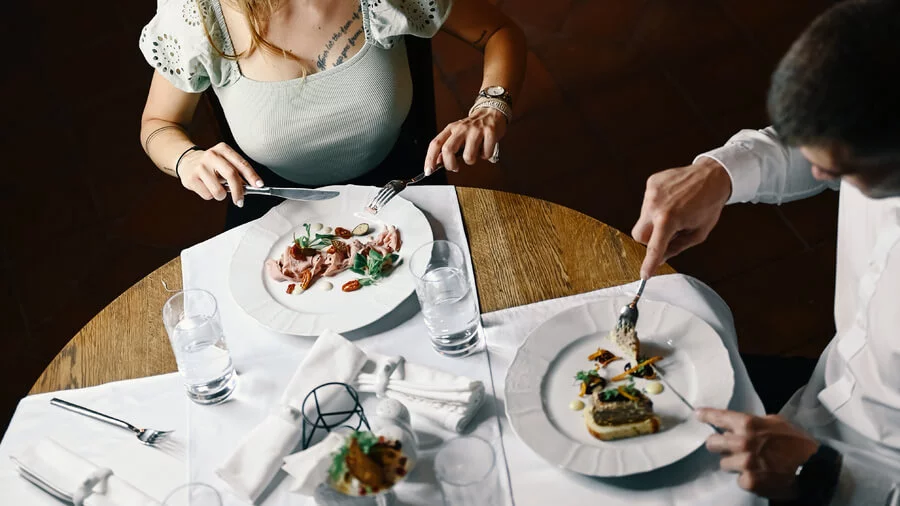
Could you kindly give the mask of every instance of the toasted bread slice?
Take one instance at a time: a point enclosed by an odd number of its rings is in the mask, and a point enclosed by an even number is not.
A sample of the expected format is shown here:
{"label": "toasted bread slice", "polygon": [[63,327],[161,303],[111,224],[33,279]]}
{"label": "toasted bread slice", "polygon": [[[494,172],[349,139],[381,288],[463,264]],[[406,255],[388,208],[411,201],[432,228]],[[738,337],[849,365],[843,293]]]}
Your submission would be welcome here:
{"label": "toasted bread slice", "polygon": [[660,428],[660,419],[656,415],[652,415],[642,421],[612,425],[600,425],[595,422],[593,412],[595,408],[590,407],[583,410],[584,414],[585,423],[590,434],[597,439],[607,441],[632,437],[656,433]]}

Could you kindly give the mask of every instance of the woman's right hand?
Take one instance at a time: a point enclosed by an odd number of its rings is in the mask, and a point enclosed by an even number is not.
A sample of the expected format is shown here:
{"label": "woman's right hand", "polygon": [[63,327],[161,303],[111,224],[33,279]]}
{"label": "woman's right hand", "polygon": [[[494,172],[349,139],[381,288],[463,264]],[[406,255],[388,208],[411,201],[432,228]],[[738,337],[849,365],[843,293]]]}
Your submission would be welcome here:
{"label": "woman's right hand", "polygon": [[239,207],[243,207],[244,189],[244,182],[257,187],[261,187],[265,184],[249,163],[232,148],[226,144],[221,142],[206,150],[197,150],[189,152],[183,156],[178,166],[178,172],[182,186],[196,193],[205,200],[215,199],[219,201],[226,199],[227,193],[222,183],[223,178],[231,190],[233,203]]}

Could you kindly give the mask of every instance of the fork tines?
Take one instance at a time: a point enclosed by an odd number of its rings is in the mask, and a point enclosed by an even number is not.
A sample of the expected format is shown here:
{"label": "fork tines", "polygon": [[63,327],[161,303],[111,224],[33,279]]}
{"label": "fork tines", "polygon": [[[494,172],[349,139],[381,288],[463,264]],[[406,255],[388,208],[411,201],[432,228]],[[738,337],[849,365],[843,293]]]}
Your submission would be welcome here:
{"label": "fork tines", "polygon": [[393,198],[398,192],[392,183],[388,183],[378,191],[376,195],[372,199],[367,206],[367,209],[377,214],[385,204]]}

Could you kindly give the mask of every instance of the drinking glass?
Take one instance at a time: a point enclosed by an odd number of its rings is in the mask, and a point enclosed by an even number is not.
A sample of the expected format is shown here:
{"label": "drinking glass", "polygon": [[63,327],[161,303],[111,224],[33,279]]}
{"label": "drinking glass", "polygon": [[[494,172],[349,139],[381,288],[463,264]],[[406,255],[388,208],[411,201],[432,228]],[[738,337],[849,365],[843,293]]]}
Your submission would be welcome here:
{"label": "drinking glass", "polygon": [[169,298],[163,308],[163,321],[171,343],[179,370],[183,376],[188,398],[199,404],[217,404],[227,399],[235,389],[236,379],[231,358],[222,330],[215,297],[209,292],[199,289],[189,289],[178,292]]}
{"label": "drinking glass", "polygon": [[162,506],[222,506],[223,504],[221,496],[217,490],[211,486],[203,483],[188,483],[172,491],[164,500]]}
{"label": "drinking glass", "polygon": [[491,444],[485,440],[475,436],[465,436],[450,440],[440,449],[434,460],[435,471],[441,490],[445,506],[493,506],[504,503],[499,482],[499,473],[497,467],[495,453]]}
{"label": "drinking glass", "polygon": [[409,260],[410,268],[416,282],[416,291],[434,349],[442,354],[450,356],[465,356],[476,350],[480,342],[480,316],[478,312],[475,292],[467,274],[466,260],[460,247],[450,241],[438,240],[422,246],[413,253]]}

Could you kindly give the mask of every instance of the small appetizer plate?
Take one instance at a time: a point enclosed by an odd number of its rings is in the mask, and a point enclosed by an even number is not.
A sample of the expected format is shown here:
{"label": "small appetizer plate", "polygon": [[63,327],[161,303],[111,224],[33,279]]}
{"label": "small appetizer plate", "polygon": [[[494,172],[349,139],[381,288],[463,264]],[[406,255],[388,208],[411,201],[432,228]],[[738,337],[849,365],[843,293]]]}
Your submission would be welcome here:
{"label": "small appetizer plate", "polygon": [[[233,298],[242,309],[263,326],[277,332],[302,336],[317,336],[327,329],[337,332],[348,332],[373,323],[391,312],[415,291],[415,280],[406,265],[407,255],[433,240],[433,233],[427,218],[414,204],[400,197],[376,216],[359,211],[377,189],[371,187],[349,185],[326,187],[321,189],[341,191],[338,198],[319,201],[285,201],[251,224],[234,252],[229,272],[229,285]],[[388,225],[397,226],[401,238],[400,263],[392,273],[374,284],[352,292],[342,292],[342,284],[362,276],[348,270],[335,276],[318,279],[305,291],[295,290],[292,294],[285,293],[289,282],[276,282],[267,275],[265,267],[266,260],[279,258],[294,238],[305,233],[304,224],[321,225],[322,229],[312,227],[311,233],[322,232],[325,227],[352,230],[363,222],[370,225],[366,235],[357,238],[364,243],[381,232]]]}
{"label": "small appetizer plate", "polygon": [[[630,301],[630,297],[611,297],[566,310],[554,316],[534,330],[518,350],[508,370],[505,382],[506,414],[516,435],[543,459],[559,467],[590,476],[613,477],[645,472],[668,465],[685,457],[701,446],[713,431],[711,427],[696,420],[692,411],[665,387],[660,394],[646,394],[653,401],[653,410],[661,419],[661,427],[658,433],[610,441],[596,440],[587,430],[582,412],[573,409],[582,401],[586,410],[591,408],[591,396],[579,397],[579,383],[575,379],[576,373],[595,369],[595,363],[587,358],[601,347],[621,357],[622,353],[606,336],[616,323],[620,307]],[[645,299],[641,301],[641,317],[636,327],[643,357],[662,356],[654,365],[665,375],[668,382],[697,407],[727,408],[734,390],[734,374],[727,350],[716,332],[703,320],[676,306]],[[609,379],[623,372],[629,360],[623,358],[596,369],[600,376]],[[633,383],[635,388],[646,392],[653,380],[630,378],[624,381],[611,383],[606,388]]]}

